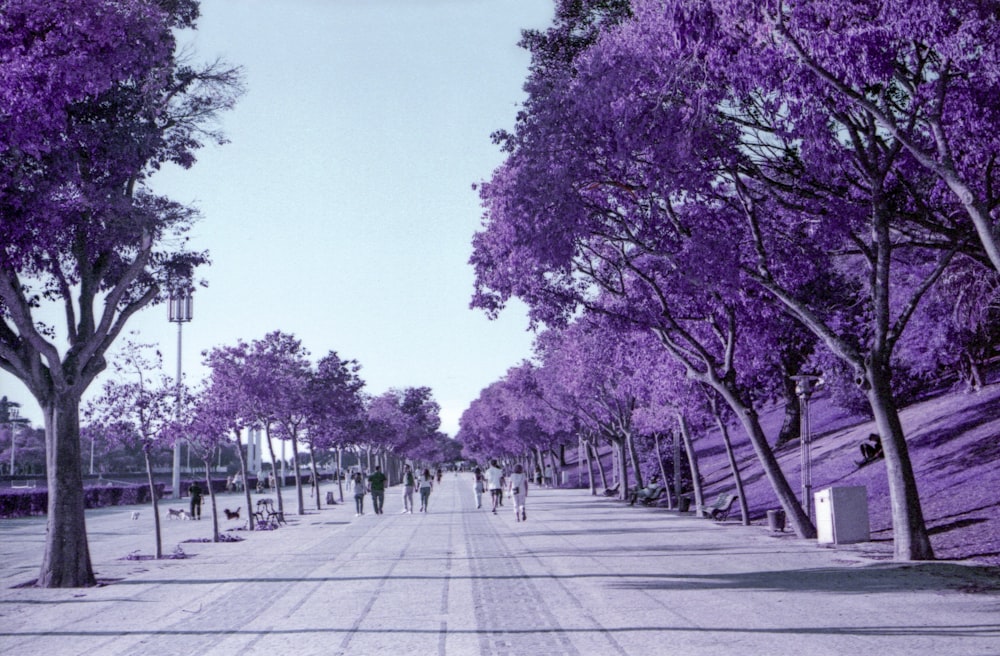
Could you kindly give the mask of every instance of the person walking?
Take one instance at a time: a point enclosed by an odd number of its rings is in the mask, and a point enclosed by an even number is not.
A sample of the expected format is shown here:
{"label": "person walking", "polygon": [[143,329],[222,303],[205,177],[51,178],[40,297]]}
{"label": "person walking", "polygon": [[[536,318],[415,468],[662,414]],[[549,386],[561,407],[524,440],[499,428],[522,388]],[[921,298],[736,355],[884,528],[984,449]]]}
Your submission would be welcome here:
{"label": "person walking", "polygon": [[526,516],[525,505],[528,486],[528,477],[524,472],[523,465],[517,464],[509,480],[509,487],[514,503],[516,521],[526,521]]}
{"label": "person walking", "polygon": [[496,459],[492,459],[490,467],[486,470],[487,488],[490,492],[492,501],[492,513],[497,514],[497,507],[502,495],[502,487],[503,471],[499,466]]}
{"label": "person walking", "polygon": [[548,463],[545,467],[544,473],[545,483],[546,487],[554,487],[554,468],[552,464]]}
{"label": "person walking", "polygon": [[474,471],[474,490],[476,502],[476,508],[481,510],[482,504],[482,496],[485,491],[485,479],[482,471],[480,467],[476,467]]}
{"label": "person walking", "polygon": [[366,487],[364,479],[361,473],[357,472],[353,478],[353,491],[356,504],[356,516],[360,516],[364,514],[363,508],[364,506],[364,498],[366,491]]}
{"label": "person walking", "polygon": [[376,465],[373,473],[368,478],[369,486],[372,497],[372,502],[375,514],[383,514],[383,510],[385,489],[385,485],[387,478],[384,473],[382,473],[380,465]]}
{"label": "person walking", "polygon": [[403,508],[402,513],[407,513],[412,514],[415,483],[415,477],[410,465],[405,465],[404,470],[403,503]]}
{"label": "person walking", "polygon": [[434,478],[429,469],[425,469],[418,483],[419,487],[421,505],[420,512],[427,512],[429,498],[433,485]]}
{"label": "person walking", "polygon": [[192,519],[201,519],[201,511],[203,490],[195,479],[191,484],[188,491],[190,498],[190,514]]}

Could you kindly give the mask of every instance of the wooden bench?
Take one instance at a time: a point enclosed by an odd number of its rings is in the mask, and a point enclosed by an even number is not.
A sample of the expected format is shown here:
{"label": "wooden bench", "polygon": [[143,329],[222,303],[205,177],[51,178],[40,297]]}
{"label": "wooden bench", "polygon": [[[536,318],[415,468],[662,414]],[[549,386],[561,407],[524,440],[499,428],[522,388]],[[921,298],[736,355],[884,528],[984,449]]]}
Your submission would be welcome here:
{"label": "wooden bench", "polygon": [[727,519],[735,502],[738,500],[738,496],[725,493],[720,493],[713,504],[710,506],[702,506],[701,509],[708,517],[716,521],[723,521]]}
{"label": "wooden bench", "polygon": [[11,488],[36,488],[36,480],[22,480],[20,481],[11,481]]}

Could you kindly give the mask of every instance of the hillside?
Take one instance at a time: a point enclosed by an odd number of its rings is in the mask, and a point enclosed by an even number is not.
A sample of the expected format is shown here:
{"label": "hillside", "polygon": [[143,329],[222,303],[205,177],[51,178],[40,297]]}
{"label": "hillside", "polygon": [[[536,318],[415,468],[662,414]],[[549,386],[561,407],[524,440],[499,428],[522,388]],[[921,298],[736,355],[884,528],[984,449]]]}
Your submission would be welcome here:
{"label": "hillside", "polygon": [[[993,384],[976,393],[952,392],[908,406],[901,414],[920,493],[923,511],[938,560],[972,560],[1000,566],[1000,384]],[[855,461],[860,460],[858,445],[871,433],[875,432],[874,423],[851,418],[835,408],[820,394],[809,404],[812,427],[812,478],[814,491],[833,486],[864,485],[867,489],[873,546],[885,545],[884,553],[891,554],[892,527],[884,460],[858,468]],[[767,510],[779,507],[741,428],[731,432],[741,468],[752,522],[764,525]],[[708,502],[718,493],[734,489],[722,443],[713,437],[696,441]],[[796,495],[800,489],[800,447],[797,439],[776,452],[784,472]],[[769,437],[776,435],[782,416],[780,407],[762,414],[762,423]]]}

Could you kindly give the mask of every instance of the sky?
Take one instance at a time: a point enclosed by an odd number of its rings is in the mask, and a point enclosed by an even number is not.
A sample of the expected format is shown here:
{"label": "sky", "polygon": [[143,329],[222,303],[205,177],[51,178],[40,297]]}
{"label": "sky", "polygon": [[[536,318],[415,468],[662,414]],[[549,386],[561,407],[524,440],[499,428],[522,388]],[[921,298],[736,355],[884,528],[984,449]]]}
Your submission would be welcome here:
{"label": "sky", "polygon": [[[201,352],[279,330],[298,336],[316,361],[331,350],[360,362],[367,392],[377,395],[391,388],[429,386],[441,407],[442,431],[455,435],[461,413],[484,388],[532,353],[524,308],[512,305],[496,322],[469,307],[474,278],[468,260],[482,214],[473,184],[488,178],[503,158],[490,133],[512,127],[523,93],[529,55],[517,46],[522,28],[546,28],[554,10],[550,0],[203,0],[197,31],[186,37],[195,61],[223,60],[244,67],[247,93],[221,123],[230,143],[201,149],[198,163],[190,170],[166,169],[152,179],[154,190],[199,208],[203,217],[193,232],[190,249],[209,249],[213,264],[200,272],[210,286],[195,293],[193,322],[182,326],[181,358],[185,379],[194,385],[204,377]],[[129,323],[138,341],[158,344],[170,376],[177,371],[177,325],[168,323],[166,306],[149,307]],[[20,382],[5,373],[0,374],[0,393],[22,403],[21,414],[41,425],[37,405]],[[103,380],[98,378],[85,398],[92,397]]]}

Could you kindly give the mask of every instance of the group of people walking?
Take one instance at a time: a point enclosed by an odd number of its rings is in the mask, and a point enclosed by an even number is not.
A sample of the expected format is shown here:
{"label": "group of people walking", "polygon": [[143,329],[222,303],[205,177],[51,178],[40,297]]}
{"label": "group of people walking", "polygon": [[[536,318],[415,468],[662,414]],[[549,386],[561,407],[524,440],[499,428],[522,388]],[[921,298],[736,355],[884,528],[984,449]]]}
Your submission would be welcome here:
{"label": "group of people walking", "polygon": [[516,522],[526,521],[526,499],[528,491],[529,479],[521,464],[515,465],[513,472],[509,478],[494,458],[485,472],[477,467],[474,472],[475,476],[474,487],[476,498],[477,509],[482,508],[482,496],[487,489],[490,493],[493,514],[497,514],[498,507],[503,506],[503,497],[505,488],[513,499]]}
{"label": "group of people walking", "polygon": [[[374,472],[366,478],[361,472],[355,473],[352,479],[352,489],[356,505],[356,516],[364,515],[364,497],[369,492],[372,496],[372,503],[375,514],[383,514],[385,490],[387,479],[380,466],[376,466]],[[401,512],[412,514],[414,502],[414,492],[419,489],[420,499],[420,512],[427,512],[430,495],[434,482],[434,478],[429,469],[425,469],[418,479],[409,464],[404,467],[403,484],[403,508]],[[437,470],[437,481],[441,481],[441,470]]]}
{"label": "group of people walking", "polygon": [[[491,500],[493,514],[497,514],[498,508],[503,506],[504,492],[508,492],[513,500],[516,522],[526,521],[526,500],[530,478],[521,464],[516,464],[509,477],[494,458],[485,472],[477,466],[474,471],[474,489],[477,509],[482,509],[482,497],[488,490]],[[387,477],[377,465],[374,472],[366,477],[362,472],[356,472],[350,481],[356,505],[356,516],[364,515],[364,497],[370,493],[375,514],[383,514],[385,491]],[[415,493],[419,492],[420,505],[419,512],[428,512],[429,501],[436,477],[426,468],[418,476],[409,465],[404,465],[401,514],[413,514]],[[440,483],[442,474],[438,468],[436,481]]]}

